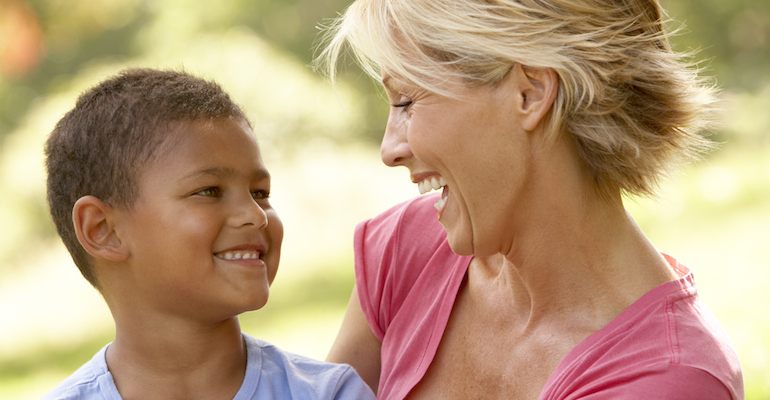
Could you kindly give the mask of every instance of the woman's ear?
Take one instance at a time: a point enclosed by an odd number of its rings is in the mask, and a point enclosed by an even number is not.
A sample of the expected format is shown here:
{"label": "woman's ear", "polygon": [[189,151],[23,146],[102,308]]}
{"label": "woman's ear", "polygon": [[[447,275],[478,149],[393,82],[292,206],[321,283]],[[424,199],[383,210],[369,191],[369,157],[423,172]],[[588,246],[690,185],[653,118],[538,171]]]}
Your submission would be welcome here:
{"label": "woman's ear", "polygon": [[533,131],[544,118],[553,105],[558,89],[558,85],[559,81],[558,76],[554,70],[550,68],[539,68],[527,67],[517,62],[510,70],[506,79],[511,79],[516,97],[516,110],[522,118],[521,120],[522,128],[528,131]]}
{"label": "woman's ear", "polygon": [[77,200],[73,208],[73,223],[78,240],[83,247],[91,256],[117,262],[126,261],[130,254],[126,245],[116,233],[114,215],[112,207],[94,196],[87,195]]}

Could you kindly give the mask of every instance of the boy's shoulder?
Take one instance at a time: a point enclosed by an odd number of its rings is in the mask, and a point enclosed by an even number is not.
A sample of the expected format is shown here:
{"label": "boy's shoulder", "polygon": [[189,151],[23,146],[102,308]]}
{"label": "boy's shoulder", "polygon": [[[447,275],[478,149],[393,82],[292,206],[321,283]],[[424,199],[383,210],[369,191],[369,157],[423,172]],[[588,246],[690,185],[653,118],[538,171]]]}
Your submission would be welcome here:
{"label": "boy's shoulder", "polygon": [[244,333],[249,359],[245,379],[241,391],[248,391],[249,386],[256,389],[257,399],[266,396],[273,398],[306,398],[329,399],[375,399],[374,394],[350,365],[324,362],[282,350],[269,343]]}
{"label": "boy's shoulder", "polygon": [[81,367],[42,398],[42,400],[73,400],[84,399],[107,398],[111,395],[118,395],[118,393],[111,376],[107,368],[105,354],[108,345],[99,350],[94,357],[83,365]]}
{"label": "boy's shoulder", "polygon": [[[240,400],[263,398],[351,399],[375,399],[374,394],[349,365],[329,363],[284,351],[269,343],[244,333],[248,354],[247,368],[243,384],[235,399]],[[45,396],[43,400],[121,399],[107,366],[105,356],[107,345],[90,360]]]}

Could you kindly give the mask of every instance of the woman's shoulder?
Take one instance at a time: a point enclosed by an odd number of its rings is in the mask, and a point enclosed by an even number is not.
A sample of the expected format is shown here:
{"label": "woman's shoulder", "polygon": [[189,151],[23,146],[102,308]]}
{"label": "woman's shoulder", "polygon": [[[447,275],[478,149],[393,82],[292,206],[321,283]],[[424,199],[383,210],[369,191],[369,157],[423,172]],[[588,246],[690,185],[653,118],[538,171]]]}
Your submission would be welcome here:
{"label": "woman's shoulder", "polygon": [[[545,391],[550,394],[541,399],[562,398],[560,394],[588,390],[594,393],[606,393],[607,398],[633,398],[634,391],[646,391],[653,399],[657,393],[664,397],[676,392],[700,393],[694,389],[726,394],[709,398],[742,398],[743,388],[741,368],[736,351],[722,327],[698,296],[692,272],[685,268],[685,273],[677,280],[668,282],[650,291],[604,328],[590,336],[569,353],[551,377]],[[666,256],[669,263],[676,262],[672,257]],[[632,397],[617,397],[622,392]],[[675,269],[684,267],[679,264]]]}

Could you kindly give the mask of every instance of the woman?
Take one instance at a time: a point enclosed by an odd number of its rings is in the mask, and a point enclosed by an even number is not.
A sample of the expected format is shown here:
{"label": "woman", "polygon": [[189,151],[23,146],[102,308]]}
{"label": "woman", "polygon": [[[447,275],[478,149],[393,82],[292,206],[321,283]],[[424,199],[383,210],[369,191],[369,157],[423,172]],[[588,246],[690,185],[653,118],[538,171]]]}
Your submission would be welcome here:
{"label": "woman", "polygon": [[657,184],[679,160],[694,157],[710,143],[698,134],[706,126],[715,92],[669,46],[660,5],[652,0],[357,0],[330,30],[329,42],[323,56],[333,77],[336,61],[347,42],[368,73],[381,80],[392,105],[380,152],[386,165],[407,167],[422,193],[439,188],[442,194],[425,196],[398,206],[358,226],[355,237],[356,285],[340,332],[327,360],[350,363],[382,399],[420,398],[549,399],[739,399],[744,397],[739,360],[724,331],[697,296],[692,273],[675,259],[656,250],[624,209],[622,195],[654,195]]}

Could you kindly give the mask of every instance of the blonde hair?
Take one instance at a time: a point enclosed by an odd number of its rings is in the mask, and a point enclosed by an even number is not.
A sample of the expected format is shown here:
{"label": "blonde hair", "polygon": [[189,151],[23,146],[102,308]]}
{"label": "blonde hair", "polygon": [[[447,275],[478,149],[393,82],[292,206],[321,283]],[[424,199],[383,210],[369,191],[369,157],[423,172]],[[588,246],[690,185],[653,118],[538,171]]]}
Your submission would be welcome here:
{"label": "blonde hair", "polygon": [[442,86],[442,79],[458,78],[469,86],[493,85],[501,81],[514,63],[518,62],[526,66],[553,69],[559,76],[558,93],[549,118],[549,138],[563,132],[569,136],[601,194],[610,195],[619,191],[637,195],[653,195],[660,181],[682,160],[695,158],[713,144],[698,133],[711,126],[716,90],[683,55],[672,51],[664,27],[666,15],[656,0],[357,0],[326,30],[324,50],[316,60],[318,66],[324,66],[333,83],[340,58],[347,42],[361,67],[375,79],[381,79],[381,70],[436,93],[451,96]]}

